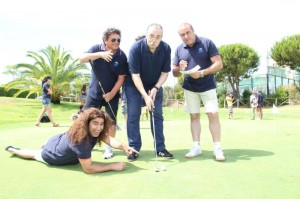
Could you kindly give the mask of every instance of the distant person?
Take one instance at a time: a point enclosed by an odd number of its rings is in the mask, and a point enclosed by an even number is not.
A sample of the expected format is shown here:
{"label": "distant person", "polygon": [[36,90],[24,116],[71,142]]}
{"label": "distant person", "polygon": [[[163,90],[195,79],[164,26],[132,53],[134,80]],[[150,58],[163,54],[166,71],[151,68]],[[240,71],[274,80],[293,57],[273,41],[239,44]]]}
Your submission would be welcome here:
{"label": "distant person", "polygon": [[93,163],[92,158],[92,150],[98,142],[99,146],[103,142],[117,149],[123,150],[127,154],[136,153],[138,152],[122,143],[109,135],[109,132],[113,123],[112,119],[106,113],[95,108],[91,108],[81,113],[80,117],[76,119],[70,128],[66,133],[56,135],[49,139],[47,143],[39,150],[21,149],[10,146],[6,147],[6,150],[11,153],[26,159],[32,159],[51,165],[59,166],[64,165],[71,165],[80,163],[81,166],[84,172],[88,174],[98,173],[108,171],[122,171],[127,164],[123,162],[119,162],[108,164]]}
{"label": "distant person", "polygon": [[257,108],[256,108],[258,115],[258,119],[261,120],[262,120],[263,116],[263,111],[262,107],[264,106],[263,97],[262,93],[259,91],[257,93]]}
{"label": "distant person", "polygon": [[[125,77],[128,73],[128,68],[127,57],[125,53],[120,49],[121,35],[121,30],[114,28],[107,28],[104,32],[102,38],[103,43],[94,45],[85,53],[79,59],[81,63],[88,63],[89,61],[93,62],[95,70],[91,70],[91,80],[87,94],[87,98],[85,106],[85,110],[91,107],[93,107],[101,109],[103,105],[106,111],[115,122],[117,125],[117,116],[119,103],[120,93],[120,89],[124,82]],[[103,155],[103,159],[113,158],[113,151],[111,147],[107,146]],[[113,130],[110,132],[112,137],[114,137],[116,133],[117,126],[115,125]],[[100,87],[99,82],[101,82],[102,88]],[[102,90],[103,87],[104,93]]]}
{"label": "distant person", "polygon": [[256,110],[256,109],[258,105],[257,101],[258,102],[257,96],[255,91],[253,90],[251,95],[250,98],[250,103],[252,110],[252,120],[255,120]]}
{"label": "distant person", "polygon": [[[145,105],[154,117],[155,135],[155,143],[154,147],[156,150],[157,156],[165,158],[173,158],[173,155],[166,149],[165,142],[163,122],[163,111],[162,107],[163,93],[162,85],[166,81],[170,70],[171,52],[170,46],[166,43],[162,41],[163,29],[161,25],[157,24],[150,24],[147,29],[147,33],[145,37],[142,37],[132,45],[129,54],[129,71],[131,75],[126,78],[125,88],[126,92],[128,113],[127,127],[127,131],[129,146],[133,147],[135,150],[140,151],[142,146],[142,142],[140,130],[140,125],[141,107]],[[138,157],[138,153],[133,153],[128,156],[128,161],[135,161]],[[152,118],[151,121],[151,129],[152,135],[154,138],[154,130],[152,124]]]}
{"label": "distant person", "polygon": [[201,66],[201,69],[184,75],[184,78],[182,86],[184,90],[185,102],[185,111],[190,113],[191,130],[193,142],[193,146],[185,156],[187,158],[192,158],[202,154],[202,150],[200,146],[200,135],[201,131],[200,116],[200,109],[201,101],[203,102],[205,109],[205,113],[207,114],[209,121],[209,127],[212,137],[214,145],[214,156],[217,161],[224,161],[225,157],[221,147],[221,127],[218,112],[218,101],[216,91],[216,83],[214,78],[214,74],[222,69],[223,65],[221,57],[215,45],[212,40],[196,35],[191,24],[187,23],[180,24],[178,31],[179,35],[183,42],[182,44],[178,46],[175,52],[175,56],[173,62],[173,75],[178,78],[181,74],[181,71],[190,70],[197,66]]}
{"label": "distant person", "polygon": [[227,93],[226,100],[228,108],[228,119],[233,119],[233,97],[231,93]]}
{"label": "distant person", "polygon": [[47,116],[49,117],[51,124],[52,122],[53,127],[55,127],[59,126],[59,124],[54,122],[52,115],[51,103],[51,99],[52,91],[50,84],[52,79],[51,78],[50,76],[46,76],[42,81],[42,92],[43,90],[42,99],[42,106],[43,104],[42,110],[39,116],[36,121],[35,125],[36,127],[40,127],[40,123],[41,119],[47,111]]}
{"label": "distant person", "polygon": [[83,85],[81,91],[81,105],[83,105],[84,106],[86,102],[87,94],[87,89],[86,85]]}

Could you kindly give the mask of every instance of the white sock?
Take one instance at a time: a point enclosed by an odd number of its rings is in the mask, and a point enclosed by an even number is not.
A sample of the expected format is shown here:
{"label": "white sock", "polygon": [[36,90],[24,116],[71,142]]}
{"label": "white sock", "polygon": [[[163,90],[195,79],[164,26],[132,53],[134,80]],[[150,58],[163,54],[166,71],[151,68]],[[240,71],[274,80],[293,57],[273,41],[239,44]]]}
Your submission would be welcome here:
{"label": "white sock", "polygon": [[194,149],[195,148],[199,147],[199,142],[198,141],[194,141],[193,144]]}
{"label": "white sock", "polygon": [[219,142],[214,142],[214,149],[218,149],[221,148],[221,143]]}

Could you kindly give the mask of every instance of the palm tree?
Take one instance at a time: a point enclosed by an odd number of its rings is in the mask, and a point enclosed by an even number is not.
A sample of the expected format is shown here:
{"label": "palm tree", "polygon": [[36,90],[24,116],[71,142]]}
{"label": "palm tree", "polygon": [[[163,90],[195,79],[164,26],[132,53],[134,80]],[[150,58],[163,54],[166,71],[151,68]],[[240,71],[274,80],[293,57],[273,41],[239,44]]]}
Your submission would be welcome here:
{"label": "palm tree", "polygon": [[26,55],[34,60],[33,64],[26,63],[22,63],[12,66],[10,66],[10,70],[16,70],[19,74],[18,78],[12,81],[5,85],[5,89],[9,90],[12,89],[16,89],[20,90],[13,96],[15,97],[19,95],[24,92],[28,92],[27,98],[30,94],[35,94],[39,96],[42,92],[41,80],[48,75],[52,77],[52,82],[51,86],[52,90],[52,102],[56,103],[60,103],[60,97],[63,92],[70,93],[70,86],[73,81],[80,79],[84,79],[85,75],[79,71],[83,70],[87,70],[87,66],[78,62],[78,59],[74,60],[69,53],[60,48],[60,46],[54,48],[50,46],[45,49],[43,49],[38,52],[28,51]]}

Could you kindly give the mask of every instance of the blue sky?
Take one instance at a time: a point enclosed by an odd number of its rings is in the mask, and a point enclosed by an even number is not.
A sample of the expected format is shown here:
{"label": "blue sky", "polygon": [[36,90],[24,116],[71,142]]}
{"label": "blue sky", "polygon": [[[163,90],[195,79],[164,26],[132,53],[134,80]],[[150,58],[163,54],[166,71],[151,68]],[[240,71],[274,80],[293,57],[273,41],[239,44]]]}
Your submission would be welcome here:
{"label": "blue sky", "polygon": [[[10,0],[0,7],[0,51],[1,55],[0,64],[0,84],[8,82],[11,78],[2,74],[5,66],[30,61],[26,56],[27,51],[38,51],[50,45],[54,46],[59,45],[72,54],[74,58],[77,58],[92,45],[101,42],[102,32],[108,27],[113,26],[122,30],[121,47],[127,54],[136,36],[145,33],[147,27],[151,22],[160,23],[164,28],[164,35],[163,40],[170,44],[173,56],[175,49],[181,42],[177,32],[178,26],[183,22],[190,22],[198,35],[212,39],[217,46],[235,43],[242,43],[248,45],[258,52],[261,59],[261,70],[265,69],[267,62],[267,53],[276,41],[280,41],[284,37],[300,33],[299,16],[298,10],[300,6],[300,0],[216,0],[212,1],[192,0],[174,0],[170,1],[156,0],[145,1],[141,0],[117,0],[111,1],[91,0]],[[171,74],[168,79],[168,83],[175,82]]]}

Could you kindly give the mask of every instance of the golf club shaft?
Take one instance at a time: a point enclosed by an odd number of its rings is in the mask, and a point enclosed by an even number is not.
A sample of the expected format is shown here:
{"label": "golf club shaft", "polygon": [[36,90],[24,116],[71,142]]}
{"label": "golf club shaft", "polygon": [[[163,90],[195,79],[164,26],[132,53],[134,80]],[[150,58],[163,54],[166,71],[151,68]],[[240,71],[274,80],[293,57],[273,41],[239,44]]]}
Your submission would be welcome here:
{"label": "golf club shaft", "polygon": [[156,138],[155,124],[154,121],[154,109],[152,109],[151,114],[152,122],[152,126],[153,132],[154,142],[155,156],[155,168],[159,168],[157,166],[157,153]]}
{"label": "golf club shaft", "polygon": [[[104,96],[106,94],[100,81],[100,80],[96,75],[95,68],[93,63],[90,59],[89,62],[96,77],[98,81],[98,82]],[[107,102],[112,113],[114,117],[114,118],[116,122],[116,117],[114,112],[109,102],[110,101]]]}

